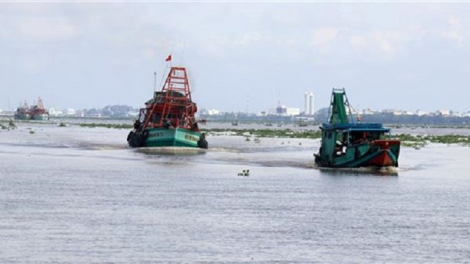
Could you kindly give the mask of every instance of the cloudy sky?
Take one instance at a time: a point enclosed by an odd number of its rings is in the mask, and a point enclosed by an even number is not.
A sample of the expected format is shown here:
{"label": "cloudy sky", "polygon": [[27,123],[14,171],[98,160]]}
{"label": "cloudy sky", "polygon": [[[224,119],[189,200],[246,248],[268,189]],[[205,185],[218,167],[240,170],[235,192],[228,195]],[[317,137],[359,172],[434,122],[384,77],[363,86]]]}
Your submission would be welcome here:
{"label": "cloudy sky", "polygon": [[315,106],[317,110],[328,105],[332,87],[344,87],[354,108],[424,110],[449,109],[462,112],[470,111],[470,3],[313,3],[297,2],[219,3],[215,2],[197,3],[148,3],[67,3],[0,3],[0,109],[15,108],[26,99],[31,104],[41,96],[46,107],[65,108],[100,108],[110,104],[123,104],[139,107],[151,96],[154,89],[154,72],[158,72],[157,84],[161,82],[166,65],[164,61],[169,54],[173,55],[173,65],[188,67],[194,98],[200,108],[213,108],[225,111],[263,111],[280,104],[303,109],[303,96],[306,91],[315,92]]}

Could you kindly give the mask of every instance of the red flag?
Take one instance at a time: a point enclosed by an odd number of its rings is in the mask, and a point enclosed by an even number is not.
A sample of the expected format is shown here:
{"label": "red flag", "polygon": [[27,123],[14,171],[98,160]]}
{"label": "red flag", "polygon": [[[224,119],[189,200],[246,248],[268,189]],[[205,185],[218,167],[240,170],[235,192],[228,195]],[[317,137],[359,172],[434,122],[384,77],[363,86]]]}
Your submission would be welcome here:
{"label": "red flag", "polygon": [[172,57],[171,54],[169,55],[168,56],[165,61],[171,61]]}

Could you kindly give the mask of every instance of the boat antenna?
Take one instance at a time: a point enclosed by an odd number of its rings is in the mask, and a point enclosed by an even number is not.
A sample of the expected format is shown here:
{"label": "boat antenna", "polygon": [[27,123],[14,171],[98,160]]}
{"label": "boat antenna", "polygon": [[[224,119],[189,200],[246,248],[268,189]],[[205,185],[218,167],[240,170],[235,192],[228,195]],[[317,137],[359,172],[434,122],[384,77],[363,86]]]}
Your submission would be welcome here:
{"label": "boat antenna", "polygon": [[155,70],[154,75],[154,91],[156,91],[156,76],[157,74]]}
{"label": "boat antenna", "polygon": [[179,64],[180,66],[183,65],[182,62],[183,59],[186,46],[186,41],[184,41],[183,46],[182,54],[181,55]]}

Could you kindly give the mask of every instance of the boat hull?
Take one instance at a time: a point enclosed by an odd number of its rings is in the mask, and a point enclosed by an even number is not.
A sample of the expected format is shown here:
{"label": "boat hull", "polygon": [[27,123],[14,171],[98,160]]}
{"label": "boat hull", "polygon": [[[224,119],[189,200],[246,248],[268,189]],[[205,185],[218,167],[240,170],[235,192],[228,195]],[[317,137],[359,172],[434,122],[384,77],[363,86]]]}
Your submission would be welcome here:
{"label": "boat hull", "polygon": [[177,128],[173,129],[169,128],[150,128],[141,133],[137,133],[131,132],[128,138],[129,145],[132,147],[192,147],[196,148],[200,146],[197,145],[201,138],[201,133],[181,128]]}
{"label": "boat hull", "polygon": [[198,147],[197,143],[200,137],[200,132],[195,132],[180,128],[173,129],[157,128],[149,128],[148,131],[148,135],[143,146],[148,147],[163,147],[167,146],[184,147]]}
{"label": "boat hull", "polygon": [[49,120],[49,116],[50,115],[46,114],[42,113],[44,114],[33,114],[31,117],[32,120]]}
{"label": "boat hull", "polygon": [[360,145],[348,147],[345,151],[323,160],[320,153],[315,155],[315,162],[318,167],[345,168],[372,167],[380,168],[387,167],[398,167],[398,160],[400,149],[400,141],[396,140],[376,140],[376,141]]}
{"label": "boat hull", "polygon": [[19,113],[15,114],[14,118],[18,120],[29,120],[31,119],[31,115],[29,114],[20,113],[18,114]]}

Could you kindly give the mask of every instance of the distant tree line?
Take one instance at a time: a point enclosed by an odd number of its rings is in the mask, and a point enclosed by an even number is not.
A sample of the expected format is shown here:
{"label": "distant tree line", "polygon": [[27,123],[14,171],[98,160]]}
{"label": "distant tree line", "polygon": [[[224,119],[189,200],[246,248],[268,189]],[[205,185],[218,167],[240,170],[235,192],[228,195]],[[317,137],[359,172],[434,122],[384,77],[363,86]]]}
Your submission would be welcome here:
{"label": "distant tree line", "polygon": [[[448,116],[440,114],[428,115],[395,115],[392,113],[374,113],[376,114],[360,115],[360,122],[378,123],[395,124],[436,125],[470,125],[470,117]],[[315,120],[319,123],[323,122],[327,122],[328,118],[328,108],[325,108],[318,111],[315,116]]]}
{"label": "distant tree line", "polygon": [[[374,113],[376,114],[361,115],[359,122],[363,122],[391,124],[418,125],[470,125],[470,117],[448,116],[439,114],[431,115],[395,115],[392,113]],[[200,115],[200,118],[209,120],[215,122],[223,122],[272,123],[294,123],[294,124],[302,122],[305,124],[319,124],[324,122],[328,122],[328,108],[323,108],[318,110],[313,117],[300,116],[296,117],[289,116],[269,115],[262,116],[253,114],[241,113],[225,113],[221,115]],[[355,119],[357,116],[353,116]]]}

